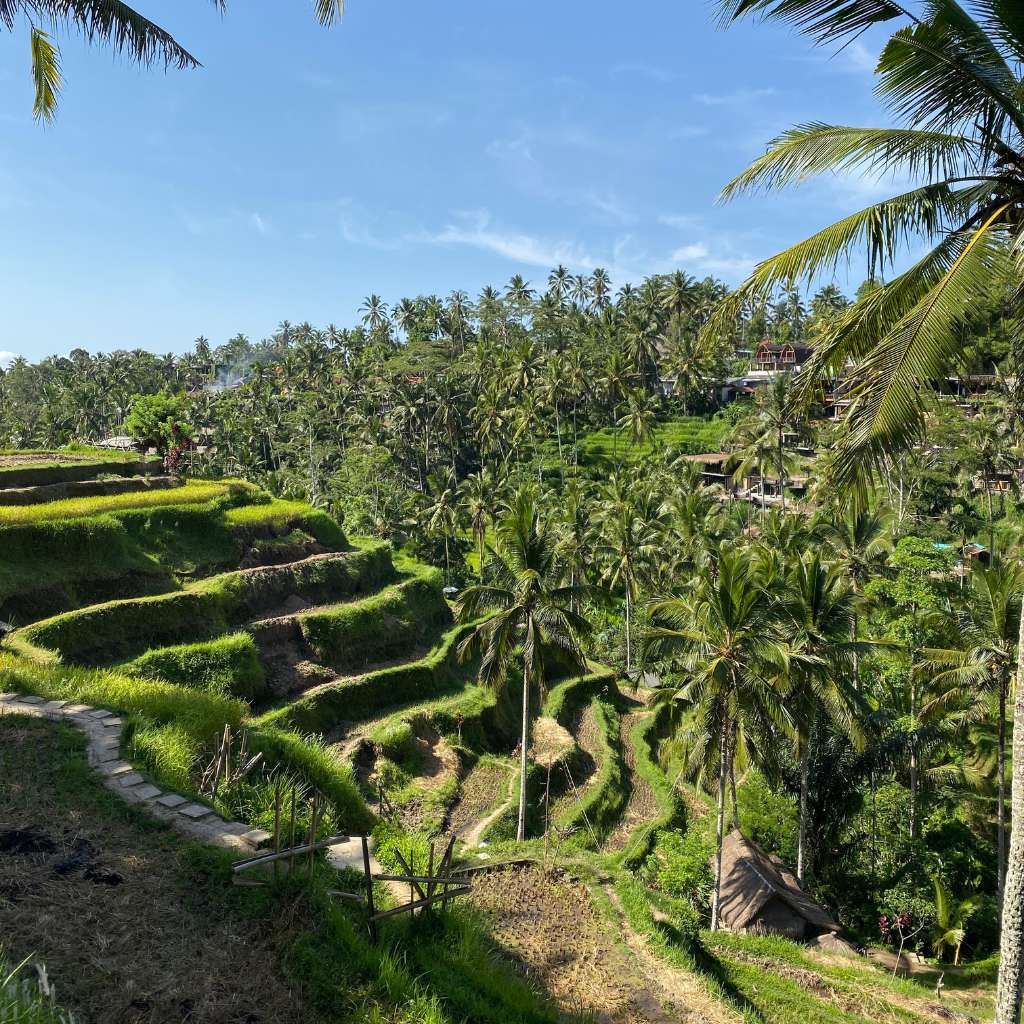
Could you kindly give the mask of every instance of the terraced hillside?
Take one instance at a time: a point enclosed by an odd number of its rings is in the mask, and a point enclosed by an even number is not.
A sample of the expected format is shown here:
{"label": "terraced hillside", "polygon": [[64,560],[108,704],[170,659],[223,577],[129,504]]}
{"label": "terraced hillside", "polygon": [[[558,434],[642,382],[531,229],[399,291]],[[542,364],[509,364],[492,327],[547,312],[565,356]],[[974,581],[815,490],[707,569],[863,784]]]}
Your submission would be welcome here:
{"label": "terraced hillside", "polygon": [[[315,785],[335,799],[336,813],[351,828],[372,822],[345,764],[307,734],[318,731],[290,706],[308,693],[361,690],[367,707],[382,699],[372,688],[385,666],[407,663],[411,672],[410,693],[431,681],[431,654],[444,660],[444,634],[453,624],[436,569],[394,559],[386,544],[351,544],[330,517],[300,503],[280,501],[241,481],[182,481],[144,474],[88,484],[88,493],[66,494],[82,481],[53,479],[55,458],[47,463],[48,482],[0,489],[0,616],[11,626],[0,657],[1,688],[86,703],[128,715],[128,734],[133,763],[159,783],[196,797],[211,738],[227,725],[245,727],[266,761]],[[245,817],[246,806],[228,806],[221,810]]]}
{"label": "terraced hillside", "polygon": [[[46,700],[0,723],[13,736],[42,736],[45,725],[23,717],[33,709],[87,722],[91,747],[113,744],[121,761],[99,760],[109,787],[151,807],[158,799],[202,822],[212,812],[237,822],[236,838],[271,825],[273,786],[314,787],[329,800],[322,833],[373,830],[379,863],[398,868],[397,852],[421,868],[430,863],[430,849],[455,835],[461,870],[474,870],[473,913],[387,925],[384,952],[367,947],[357,910],[330,908],[325,892],[346,884],[344,871],[320,880],[300,937],[264,925],[266,940],[328,1021],[377,1003],[404,1008],[382,1019],[511,1022],[575,1019],[654,1024],[678,1021],[829,1022],[980,1020],[991,1014],[991,978],[948,971],[944,1003],[935,1002],[933,976],[891,980],[891,965],[866,959],[848,962],[787,943],[703,932],[697,911],[662,882],[662,867],[681,837],[700,829],[705,797],[678,789],[658,761],[668,709],[596,664],[583,676],[554,680],[538,701],[537,757],[528,777],[528,840],[514,843],[520,673],[498,692],[478,685],[475,665],[459,658],[459,645],[472,625],[456,625],[437,571],[393,552],[386,544],[349,539],[330,517],[301,503],[281,501],[242,481],[179,481],[138,466],[135,475],[60,480],[39,452],[46,481],[0,488],[0,616],[13,627],[0,643],[0,715],[13,692]],[[202,779],[224,725],[247,731],[249,746],[264,758],[259,770],[212,795]],[[4,787],[4,747],[0,743],[0,798],[33,829],[31,780]],[[3,894],[10,857],[0,848],[0,916],[21,910]],[[80,827],[65,795],[63,836]],[[79,752],[81,787],[98,786]],[[555,736],[556,753],[540,756],[540,736]],[[293,920],[295,892],[287,889],[282,919]],[[289,979],[267,977],[275,993],[291,992]],[[80,741],[61,732],[58,746],[74,752]],[[58,968],[70,945],[50,944]],[[46,954],[46,929],[29,930]],[[99,847],[107,832],[93,828],[89,842]]]}

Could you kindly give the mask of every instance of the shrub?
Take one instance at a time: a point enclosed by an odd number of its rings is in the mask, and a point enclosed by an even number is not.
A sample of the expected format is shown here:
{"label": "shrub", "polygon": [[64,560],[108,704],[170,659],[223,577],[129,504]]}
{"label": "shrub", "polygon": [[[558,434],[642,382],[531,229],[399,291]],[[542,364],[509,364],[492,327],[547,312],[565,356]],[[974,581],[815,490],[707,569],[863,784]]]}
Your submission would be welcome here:
{"label": "shrub", "polygon": [[796,844],[798,832],[796,803],[790,796],[774,792],[759,772],[751,771],[737,789],[737,797],[741,829],[745,835],[769,851],[778,855],[788,864],[794,864],[796,859]]}
{"label": "shrub", "polygon": [[659,833],[644,867],[643,874],[657,889],[671,897],[687,900],[701,907],[709,906],[714,880],[710,859],[715,853],[714,839],[705,822],[696,822],[686,831],[667,830]]}
{"label": "shrub", "polygon": [[122,666],[125,671],[215,693],[229,694],[253,703],[258,702],[266,691],[266,680],[253,638],[248,633],[236,633],[210,641],[156,649]]}
{"label": "shrub", "polygon": [[375,740],[383,756],[399,764],[405,763],[417,753],[416,738],[411,722],[406,720],[389,723],[384,730],[375,735]]}

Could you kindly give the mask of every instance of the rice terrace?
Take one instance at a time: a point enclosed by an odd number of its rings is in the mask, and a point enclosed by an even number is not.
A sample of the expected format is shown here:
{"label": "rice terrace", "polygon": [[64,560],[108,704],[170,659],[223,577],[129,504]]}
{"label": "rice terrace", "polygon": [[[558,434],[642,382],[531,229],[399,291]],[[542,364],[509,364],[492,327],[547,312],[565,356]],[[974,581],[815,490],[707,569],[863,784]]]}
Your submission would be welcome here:
{"label": "rice terrace", "polygon": [[0,1024],[1021,1024],[1024,970],[1024,22],[1015,0],[716,0],[622,6],[371,3],[128,5],[110,0],[0,0],[3,270],[0,339]]}

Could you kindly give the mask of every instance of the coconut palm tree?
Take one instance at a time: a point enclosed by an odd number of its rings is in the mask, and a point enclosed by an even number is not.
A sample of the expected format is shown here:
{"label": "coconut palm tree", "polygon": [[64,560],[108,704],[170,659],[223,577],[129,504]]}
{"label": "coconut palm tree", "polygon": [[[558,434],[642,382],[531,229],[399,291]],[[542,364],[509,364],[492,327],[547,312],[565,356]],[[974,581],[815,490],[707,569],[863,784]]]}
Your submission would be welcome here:
{"label": "coconut palm tree", "polygon": [[520,751],[520,785],[517,830],[517,840],[525,839],[525,821],[531,691],[534,686],[544,687],[546,680],[546,659],[554,648],[573,667],[581,671],[585,663],[579,640],[590,632],[587,620],[574,609],[589,595],[590,588],[563,584],[565,572],[555,552],[555,537],[540,518],[530,495],[521,493],[515,497],[497,527],[497,546],[491,553],[489,567],[493,583],[468,588],[462,596],[459,609],[460,621],[477,623],[459,647],[460,658],[480,654],[480,678],[493,687],[504,687],[516,657],[522,659],[522,711]]}
{"label": "coconut palm tree", "polygon": [[966,936],[966,922],[982,905],[982,898],[978,893],[959,900],[953,897],[939,876],[935,875],[932,880],[935,894],[936,917],[932,926],[931,939],[936,957],[941,960],[945,947],[952,947],[954,951],[953,965],[958,966],[962,943]]}
{"label": "coconut palm tree", "polygon": [[[767,153],[725,187],[724,197],[799,183],[819,174],[856,172],[876,177],[909,176],[918,183],[906,191],[856,212],[759,264],[751,275],[716,312],[705,329],[709,338],[730,322],[741,305],[770,295],[776,288],[811,278],[866,248],[872,272],[894,263],[906,241],[925,245],[927,251],[907,269],[868,291],[839,317],[810,362],[808,384],[855,361],[853,401],[837,467],[841,479],[853,480],[877,469],[884,456],[909,448],[921,433],[924,417],[922,383],[943,376],[971,335],[963,329],[979,312],[991,278],[1017,280],[1011,313],[1024,312],[1024,290],[1019,285],[1024,267],[1024,89],[1022,78],[1024,28],[1017,3],[977,0],[963,5],[953,0],[834,2],[830,0],[720,0],[724,20],[754,15],[786,20],[821,42],[844,43],[876,24],[899,23],[878,60],[876,92],[889,107],[897,125],[877,130],[812,122],[789,130],[772,143]],[[1003,915],[996,1024],[1016,1024],[1020,1016],[1024,965],[1024,756],[1013,760],[1013,831],[1003,899],[1014,912]],[[1024,736],[1024,661],[1019,659],[1014,721]]]}
{"label": "coconut palm tree", "polygon": [[783,639],[777,604],[766,596],[755,561],[747,551],[720,549],[687,597],[675,596],[654,604],[651,609],[652,624],[643,641],[644,659],[669,659],[683,681],[670,696],[693,710],[700,745],[695,755],[717,776],[717,809],[715,882],[710,929],[717,931],[719,920],[726,790],[739,744],[754,762],[770,760],[777,745],[776,730],[791,725],[785,705],[787,671],[794,663],[794,653]]}
{"label": "coconut palm tree", "polygon": [[469,523],[477,546],[478,562],[478,578],[482,583],[486,544],[486,534],[494,512],[495,502],[495,485],[492,473],[486,468],[477,473],[468,475],[460,484],[464,516]]}
{"label": "coconut palm tree", "polygon": [[602,569],[602,583],[613,591],[621,586],[625,596],[625,618],[624,631],[626,670],[632,670],[632,649],[633,613],[639,592],[639,580],[643,565],[657,551],[661,537],[660,512],[647,506],[640,482],[616,475],[610,479],[605,498],[600,504],[597,513],[595,554]]}
{"label": "coconut palm tree", "polygon": [[787,705],[793,718],[797,752],[800,768],[799,828],[796,878],[803,884],[808,861],[806,828],[811,748],[816,728],[824,716],[842,733],[863,741],[856,712],[858,700],[855,686],[850,683],[850,668],[859,644],[851,637],[857,602],[847,576],[841,567],[824,563],[819,552],[815,552],[795,561],[787,581],[780,609],[787,641],[810,657],[792,675]]}
{"label": "coconut palm tree", "polygon": [[1024,590],[1024,570],[1015,563],[997,561],[989,568],[976,564],[971,577],[971,586],[964,612],[956,617],[952,632],[961,642],[954,648],[940,650],[928,649],[922,653],[922,665],[934,672],[932,686],[937,695],[921,709],[922,719],[927,721],[936,714],[960,707],[969,722],[990,717],[995,697],[998,739],[997,768],[997,848],[998,852],[997,901],[1002,907],[1006,849],[1005,836],[1006,818],[1005,795],[1007,743],[1006,712],[1017,652],[1021,597]]}
{"label": "coconut palm tree", "polygon": [[[33,115],[38,120],[51,121],[55,115],[63,80],[59,48],[53,37],[57,31],[74,27],[87,41],[110,46],[117,54],[143,66],[162,64],[167,68],[192,69],[200,66],[199,61],[167,31],[125,3],[113,0],[1,0],[0,5],[0,26],[12,31],[20,18],[27,22],[30,36],[31,70],[35,93]],[[342,17],[344,0],[317,0],[314,9],[321,24],[329,26]],[[212,0],[214,7],[223,12],[226,7],[226,0]]]}

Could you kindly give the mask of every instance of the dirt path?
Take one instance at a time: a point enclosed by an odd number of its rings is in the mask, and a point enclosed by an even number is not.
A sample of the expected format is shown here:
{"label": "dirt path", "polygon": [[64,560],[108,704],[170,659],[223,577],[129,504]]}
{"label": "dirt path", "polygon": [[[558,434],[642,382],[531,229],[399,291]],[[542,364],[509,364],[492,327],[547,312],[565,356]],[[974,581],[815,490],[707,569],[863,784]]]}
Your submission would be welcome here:
{"label": "dirt path", "polygon": [[479,847],[482,838],[490,827],[512,804],[514,800],[513,791],[518,774],[510,769],[507,785],[506,798],[492,811],[469,828],[461,838],[465,848]]}
{"label": "dirt path", "polygon": [[657,817],[659,808],[655,794],[649,783],[636,769],[636,752],[630,737],[633,729],[638,722],[652,714],[638,701],[639,710],[633,710],[620,718],[620,741],[625,764],[625,782],[629,789],[629,797],[620,822],[605,842],[604,847],[607,852],[617,852],[625,848],[635,828]]}
{"label": "dirt path", "polygon": [[704,1021],[710,1024],[735,1024],[742,1020],[741,1015],[709,995],[700,981],[695,975],[665,963],[651,952],[644,937],[633,929],[627,920],[620,900],[614,888],[606,883],[603,888],[618,916],[618,925],[620,937],[629,949],[633,963],[655,989],[661,990],[664,999],[689,1008],[682,1020]]}

